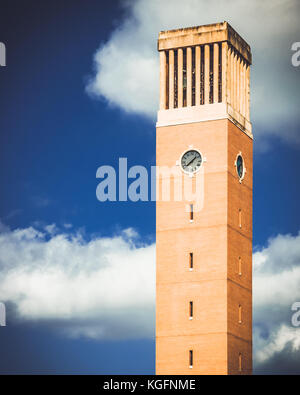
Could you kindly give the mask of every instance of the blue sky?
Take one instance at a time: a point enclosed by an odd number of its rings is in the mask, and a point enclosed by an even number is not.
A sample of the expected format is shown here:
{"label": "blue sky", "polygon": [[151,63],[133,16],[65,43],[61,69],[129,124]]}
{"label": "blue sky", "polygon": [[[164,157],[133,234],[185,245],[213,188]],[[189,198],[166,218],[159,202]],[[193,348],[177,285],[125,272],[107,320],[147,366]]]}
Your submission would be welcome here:
{"label": "blue sky", "polygon": [[[103,164],[117,167],[119,157],[127,157],[129,166],[139,164],[148,168],[155,163],[155,120],[153,116],[156,106],[149,101],[154,93],[140,83],[141,97],[128,87],[128,101],[122,85],[116,88],[112,82],[126,79],[127,60],[118,63],[112,50],[132,47],[131,55],[144,56],[145,71],[158,72],[152,65],[157,61],[151,46],[138,47],[139,41],[132,40],[134,29],[143,29],[145,43],[152,42],[154,49],[158,31],[181,23],[179,7],[176,20],[155,20],[152,27],[143,14],[143,0],[124,6],[122,2],[76,1],[57,2],[17,1],[1,2],[0,41],[5,43],[7,50],[7,66],[0,68],[0,100],[1,106],[0,129],[0,167],[2,186],[0,213],[2,232],[0,267],[3,275],[6,262],[13,262],[13,251],[19,253],[16,267],[24,263],[30,267],[31,251],[46,255],[49,265],[55,267],[58,256],[43,249],[49,241],[68,250],[73,242],[83,246],[80,253],[83,260],[88,259],[93,241],[102,248],[101,240],[109,240],[107,259],[117,247],[134,262],[146,250],[146,261],[152,256],[155,239],[155,202],[99,202],[96,198],[96,169]],[[141,316],[149,310],[147,317],[140,320],[140,332],[135,333],[134,325],[121,317],[115,321],[108,313],[102,318],[110,323],[104,326],[106,331],[116,325],[121,328],[112,336],[96,334],[92,313],[88,318],[91,328],[81,328],[84,307],[76,309],[69,322],[54,314],[51,309],[44,314],[31,310],[32,294],[26,307],[18,303],[20,294],[10,288],[8,276],[1,285],[7,290],[7,327],[0,329],[0,347],[5,357],[0,359],[0,373],[69,373],[154,374],[155,345],[151,330],[144,329],[149,321],[154,322],[153,304],[149,295],[145,295],[146,308],[138,307]],[[295,108],[299,108],[299,96],[290,88],[291,95],[284,96],[285,90],[280,91],[285,111],[274,111],[277,101],[262,93],[256,100],[263,104],[253,109],[254,157],[254,241],[257,263],[262,257],[266,270],[259,269],[258,277],[274,279],[274,273],[287,273],[284,264],[291,264],[296,274],[300,264],[299,239],[299,141],[300,125]],[[263,324],[261,317],[266,317],[277,303],[275,299],[268,302],[258,301],[257,325],[263,334],[253,338],[266,352],[265,357],[257,357],[256,371],[283,372],[286,361],[295,361],[289,365],[290,371],[300,372],[299,330],[290,334],[290,328],[280,337],[277,333],[289,326],[290,303],[300,299],[299,287],[296,283],[294,293],[287,296],[271,326]],[[284,60],[277,71],[287,76],[283,83],[299,86],[299,70],[290,66],[290,40],[299,41],[291,24],[281,53]],[[263,75],[264,63],[260,58],[263,47],[251,36],[253,28],[248,22],[241,33],[252,47],[257,70],[254,88],[270,83],[269,75]],[[269,40],[265,45],[270,50],[270,59],[279,49]],[[182,26],[195,25],[194,20],[185,14],[182,18]],[[152,1],[149,9],[154,19],[160,3]],[[119,72],[109,63],[107,53],[123,69]],[[129,320],[135,305],[129,297],[127,305]],[[121,314],[118,300],[113,300],[113,314]],[[272,26],[280,16],[275,13],[266,22]],[[281,89],[274,70],[272,84],[277,81],[274,93]],[[25,231],[25,236],[14,233],[17,229]],[[101,63],[92,61],[97,52]],[[217,21],[227,19],[219,14]],[[97,74],[101,83],[94,82]],[[235,11],[236,18],[243,9]],[[131,228],[133,234],[123,232]],[[272,299],[272,294],[261,298]],[[187,10],[195,4],[190,1]],[[199,24],[208,22],[199,18]],[[0,299],[6,296],[0,290]],[[164,8],[161,15],[169,14]],[[46,228],[53,223],[56,227]]]}

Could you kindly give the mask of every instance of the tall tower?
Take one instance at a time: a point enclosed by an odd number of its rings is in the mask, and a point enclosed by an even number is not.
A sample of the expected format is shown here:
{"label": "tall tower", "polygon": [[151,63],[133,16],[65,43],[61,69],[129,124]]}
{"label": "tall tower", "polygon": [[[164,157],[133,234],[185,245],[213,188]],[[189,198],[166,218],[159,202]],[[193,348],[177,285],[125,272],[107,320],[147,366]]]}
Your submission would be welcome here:
{"label": "tall tower", "polygon": [[193,179],[202,171],[202,185],[203,203],[200,210],[193,212],[193,201],[164,200],[158,196],[156,209],[157,271],[156,290],[156,374],[252,374],[252,144],[253,139],[249,111],[251,50],[249,46],[227,22],[210,25],[160,32],[158,43],[160,58],[160,108],[157,121],[157,167],[178,167],[180,177]]}

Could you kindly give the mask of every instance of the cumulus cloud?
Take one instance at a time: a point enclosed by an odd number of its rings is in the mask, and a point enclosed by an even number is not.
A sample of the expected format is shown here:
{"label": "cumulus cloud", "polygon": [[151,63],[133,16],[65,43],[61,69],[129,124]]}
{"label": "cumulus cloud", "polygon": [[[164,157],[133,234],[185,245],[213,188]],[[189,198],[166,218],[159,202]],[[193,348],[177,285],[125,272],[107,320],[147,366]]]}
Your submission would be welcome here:
{"label": "cumulus cloud", "polygon": [[257,251],[254,254],[253,309],[253,323],[254,364],[256,373],[281,373],[284,371],[285,361],[289,360],[289,368],[291,372],[300,372],[300,327],[293,327],[291,321],[292,315],[296,312],[291,310],[291,308],[294,302],[300,301],[300,232],[297,236],[287,235],[281,235],[269,240],[268,246]]}
{"label": "cumulus cloud", "polygon": [[[53,225],[12,230],[0,223],[0,301],[14,304],[19,321],[44,322],[68,336],[106,339],[153,338],[155,321],[155,244],[143,244],[139,235],[133,228],[124,229],[112,237],[97,237],[86,241],[79,231],[68,233]],[[299,372],[300,350],[300,327],[293,327],[291,323],[293,302],[300,302],[300,232],[297,236],[287,235],[279,235],[269,241],[267,246],[259,249],[254,253],[253,316],[254,370],[257,373],[275,373],[290,372]]]}
{"label": "cumulus cloud", "polygon": [[112,237],[99,237],[86,242],[80,233],[68,234],[61,232],[54,224],[40,230],[33,227],[11,230],[2,225],[0,236],[0,301],[14,304],[19,319],[52,322],[60,330],[71,336],[77,337],[82,336],[94,338],[141,338],[154,337],[155,285],[155,245],[143,245],[134,229],[127,229]]}
{"label": "cumulus cloud", "polygon": [[263,2],[259,0],[235,0],[227,1],[213,0],[209,1],[201,0],[171,0],[167,1],[155,0],[135,0],[133,1],[122,1],[121,5],[127,9],[126,16],[112,33],[110,38],[106,43],[102,43],[94,58],[95,71],[87,86],[87,91],[91,94],[103,98],[110,104],[130,113],[142,114],[154,121],[158,107],[159,65],[156,43],[159,31],[164,30],[217,22],[227,20],[249,43],[252,48],[254,62],[252,70],[252,96],[251,100],[252,120],[255,126],[254,131],[256,137],[277,134],[280,138],[293,142],[300,142],[299,130],[299,91],[300,85],[299,70],[291,65],[291,47],[293,42],[299,41],[300,33],[299,17],[300,5],[299,0],[267,0]]}

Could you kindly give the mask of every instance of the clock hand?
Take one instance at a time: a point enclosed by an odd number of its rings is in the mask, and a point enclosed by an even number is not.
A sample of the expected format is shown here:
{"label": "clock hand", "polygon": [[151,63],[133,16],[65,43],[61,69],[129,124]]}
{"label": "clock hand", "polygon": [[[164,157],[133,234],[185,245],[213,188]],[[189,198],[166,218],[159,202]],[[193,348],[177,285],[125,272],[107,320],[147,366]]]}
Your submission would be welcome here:
{"label": "clock hand", "polygon": [[197,157],[196,155],[193,160],[190,164],[190,166],[192,166],[196,163]]}
{"label": "clock hand", "polygon": [[191,161],[186,164],[186,166],[188,166],[193,162],[196,157],[196,156],[195,154]]}

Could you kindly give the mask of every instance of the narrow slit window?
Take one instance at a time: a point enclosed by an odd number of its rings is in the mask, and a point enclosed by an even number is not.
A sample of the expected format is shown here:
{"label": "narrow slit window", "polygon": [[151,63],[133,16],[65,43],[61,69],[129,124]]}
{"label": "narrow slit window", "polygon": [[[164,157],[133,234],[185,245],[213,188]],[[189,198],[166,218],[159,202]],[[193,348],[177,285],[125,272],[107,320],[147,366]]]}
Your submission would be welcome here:
{"label": "narrow slit window", "polygon": [[189,350],[189,365],[191,369],[193,366],[193,350]]}
{"label": "narrow slit window", "polygon": [[242,307],[243,306],[239,305],[238,314],[238,321],[240,325],[242,322]]}
{"label": "narrow slit window", "polygon": [[242,211],[243,210],[239,209],[239,227],[242,228]]}
{"label": "narrow slit window", "polygon": [[243,354],[239,353],[239,359],[238,366],[239,364],[238,368],[241,373],[242,369],[242,355]]}
{"label": "narrow slit window", "polygon": [[177,108],[178,106],[178,51],[176,50],[174,50],[174,108]]}
{"label": "narrow slit window", "polygon": [[194,219],[193,204],[191,204],[190,207],[190,221],[193,221]]}
{"label": "narrow slit window", "polygon": [[170,108],[169,107],[169,51],[166,51],[166,109]]}
{"label": "narrow slit window", "polygon": [[219,43],[219,57],[218,74],[219,72],[218,79],[218,102],[222,102],[222,43]]}
{"label": "narrow slit window", "polygon": [[200,71],[200,104],[203,105],[204,103],[204,46],[201,46],[200,49],[201,54]]}
{"label": "narrow slit window", "polygon": [[191,320],[193,317],[193,301],[190,301],[189,306],[189,316]]}
{"label": "narrow slit window", "polygon": [[192,271],[193,267],[193,255],[192,251],[189,255],[189,261],[190,265],[189,266]]}
{"label": "narrow slit window", "polygon": [[187,51],[185,47],[183,50],[183,107],[187,106],[187,68],[186,70],[187,62]]}
{"label": "narrow slit window", "polygon": [[195,47],[192,47],[192,106],[195,106]]}
{"label": "narrow slit window", "polygon": [[214,75],[213,70],[214,60],[214,56],[213,45],[210,45],[210,53],[209,76],[209,102],[210,104],[213,103],[214,99],[213,94],[214,87],[213,86],[213,79]]}
{"label": "narrow slit window", "polygon": [[238,273],[240,277],[242,274],[242,260],[240,256],[238,259]]}

